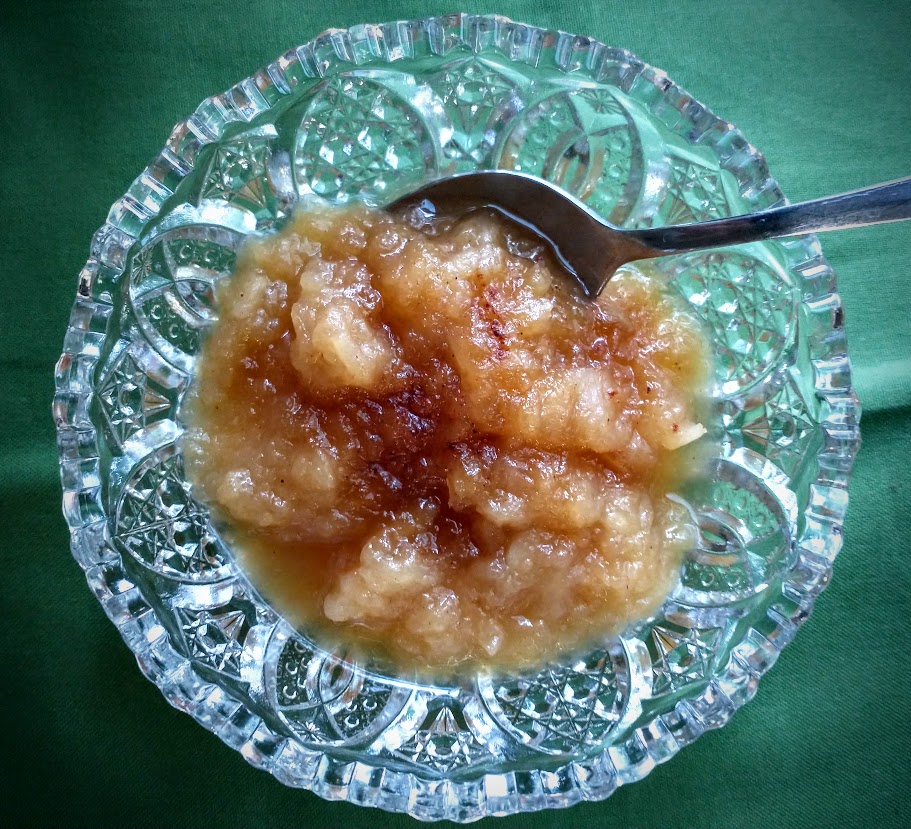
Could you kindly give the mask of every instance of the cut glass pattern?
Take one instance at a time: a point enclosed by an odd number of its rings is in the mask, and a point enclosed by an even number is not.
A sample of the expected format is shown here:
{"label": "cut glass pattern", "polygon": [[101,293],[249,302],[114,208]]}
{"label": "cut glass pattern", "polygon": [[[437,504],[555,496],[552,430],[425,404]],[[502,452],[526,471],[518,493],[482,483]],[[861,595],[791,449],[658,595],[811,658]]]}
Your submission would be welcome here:
{"label": "cut glass pattern", "polygon": [[[701,528],[701,541],[684,563],[680,585],[658,617],[587,654],[570,654],[528,674],[470,676],[438,685],[328,650],[280,620],[252,587],[243,587],[242,567],[186,484],[180,452],[180,398],[193,376],[198,345],[217,316],[215,286],[230,273],[244,238],[281,226],[297,199],[314,195],[341,202],[356,196],[381,205],[428,180],[460,170],[496,166],[538,173],[574,192],[614,222],[643,227],[730,215],[783,199],[762,160],[735,129],[704,110],[660,73],[621,49],[495,17],[466,14],[333,31],[282,56],[253,78],[204,103],[173,131],[162,152],[116,204],[92,242],[56,376],[55,416],[72,553],[143,668],[169,700],[280,780],[327,797],[402,811],[423,819],[465,820],[601,798],[643,775],[747,701],[826,583],[840,542],[850,467],[859,439],[838,296],[817,242],[752,245],[660,260],[659,265],[704,323],[718,361],[710,427],[720,440],[710,479],[689,501]],[[779,607],[800,597],[800,613],[783,617]]]}

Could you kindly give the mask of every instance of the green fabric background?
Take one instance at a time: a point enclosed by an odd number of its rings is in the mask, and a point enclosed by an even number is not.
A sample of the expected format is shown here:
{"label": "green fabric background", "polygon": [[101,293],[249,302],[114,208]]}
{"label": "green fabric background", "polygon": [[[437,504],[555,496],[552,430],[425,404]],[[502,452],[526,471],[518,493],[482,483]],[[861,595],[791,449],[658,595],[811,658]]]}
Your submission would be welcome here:
{"label": "green fabric background", "polygon": [[[0,669],[3,699],[0,729],[0,824],[11,826],[413,826],[409,818],[322,801],[309,793],[286,789],[171,707],[139,671],[69,555],[60,499],[50,407],[53,365],[59,353],[79,269],[107,209],[162,145],[172,125],[200,102],[325,28],[454,11],[454,3],[372,0],[348,4],[300,0],[145,2],[134,0],[4,2],[0,16],[0,238],[2,395]],[[840,278],[858,392],[865,406],[863,447],[852,488],[845,547],[813,617],[761,686],[758,696],[723,730],[709,734],[642,782],[622,789],[607,802],[503,820],[496,826],[700,827],[909,825],[911,594],[909,482],[911,403],[911,223],[830,235],[822,243]],[[521,21],[587,34],[636,51],[736,125],[766,154],[773,173],[792,200],[803,199],[911,174],[911,10],[906,3],[839,0],[620,3],[603,0],[463,2],[464,10],[500,12]]]}

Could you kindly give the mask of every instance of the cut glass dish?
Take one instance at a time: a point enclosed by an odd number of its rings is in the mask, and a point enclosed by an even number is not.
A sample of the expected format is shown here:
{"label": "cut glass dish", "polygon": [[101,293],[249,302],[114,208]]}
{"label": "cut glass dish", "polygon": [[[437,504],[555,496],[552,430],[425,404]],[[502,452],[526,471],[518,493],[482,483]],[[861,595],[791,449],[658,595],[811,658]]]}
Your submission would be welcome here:
{"label": "cut glass dish", "polygon": [[435,177],[478,168],[501,167],[538,174],[562,185],[618,225],[638,227],[693,221],[766,208],[785,201],[763,160],[738,131],[631,54],[584,37],[544,30],[492,16],[455,15],[327,32],[214,98],[175,128],[162,151],[113,206],[82,271],[56,380],[55,403],[65,510],[75,559],[145,672],[171,702],[280,781],[321,795],[431,819],[468,820],[607,798],[619,785],[637,780],[709,729],[720,727],[756,692],[757,682],[810,613],[840,546],[849,474],[859,441],[859,408],[852,390],[836,278],[812,236],[656,260],[705,324],[716,356],[711,425],[719,450],[708,479],[693,497],[702,540],[683,565],[680,584],[658,615],[577,659],[558,661],[535,673],[467,676],[452,684],[418,683],[323,649],[282,620],[249,582],[185,480],[180,451],[181,401],[191,381],[201,339],[216,318],[213,285],[229,275],[243,239],[281,226],[302,195],[384,204]]}

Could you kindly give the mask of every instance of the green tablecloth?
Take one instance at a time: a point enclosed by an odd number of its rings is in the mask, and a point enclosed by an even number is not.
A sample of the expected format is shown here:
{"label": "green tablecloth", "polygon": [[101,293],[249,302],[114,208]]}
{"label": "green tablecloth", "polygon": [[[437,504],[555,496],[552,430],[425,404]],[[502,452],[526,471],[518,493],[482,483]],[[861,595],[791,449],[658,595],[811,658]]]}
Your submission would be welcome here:
{"label": "green tablecloth", "polygon": [[[88,241],[110,206],[163,143],[172,124],[209,94],[222,90],[274,57],[327,27],[452,11],[452,3],[378,0],[349,3],[93,0],[33,0],[0,10],[0,238],[3,460],[0,469],[3,568],[0,667],[3,689],[0,820],[3,825],[169,826],[416,826],[409,818],[322,801],[309,793],[285,789],[168,705],[145,679],[89,591],[66,546],[50,410],[53,369]],[[858,391],[864,404],[864,448],[858,462],[844,544],[831,585],[810,621],[761,686],[758,696],[723,730],[709,734],[643,782],[622,789],[607,802],[501,821],[501,826],[907,826],[911,719],[911,590],[909,482],[911,406],[911,224],[831,235],[823,246],[840,277]],[[635,50],[739,127],[767,156],[772,172],[795,200],[911,174],[911,11],[905,1],[805,0],[801,2],[654,2],[503,0],[498,4],[463,2],[462,7],[586,34]]]}

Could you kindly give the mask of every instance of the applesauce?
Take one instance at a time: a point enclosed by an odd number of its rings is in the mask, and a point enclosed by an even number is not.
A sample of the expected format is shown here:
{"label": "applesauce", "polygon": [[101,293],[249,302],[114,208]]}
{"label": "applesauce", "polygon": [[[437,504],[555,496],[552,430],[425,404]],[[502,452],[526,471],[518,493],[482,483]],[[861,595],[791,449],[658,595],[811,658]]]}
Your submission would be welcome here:
{"label": "applesauce", "polygon": [[609,635],[655,611],[672,588],[693,532],[684,509],[665,497],[677,487],[694,443],[705,432],[698,415],[709,351],[697,323],[646,267],[622,269],[596,301],[585,298],[540,244],[488,210],[422,228],[378,210],[322,207],[299,212],[282,231],[244,247],[233,276],[218,287],[219,320],[206,341],[188,403],[184,453],[192,486],[229,528],[249,577],[281,612],[298,626],[383,654],[403,666],[437,674],[468,665],[527,666]]}

